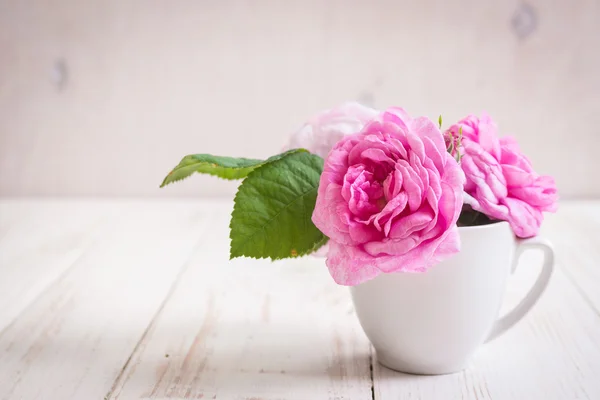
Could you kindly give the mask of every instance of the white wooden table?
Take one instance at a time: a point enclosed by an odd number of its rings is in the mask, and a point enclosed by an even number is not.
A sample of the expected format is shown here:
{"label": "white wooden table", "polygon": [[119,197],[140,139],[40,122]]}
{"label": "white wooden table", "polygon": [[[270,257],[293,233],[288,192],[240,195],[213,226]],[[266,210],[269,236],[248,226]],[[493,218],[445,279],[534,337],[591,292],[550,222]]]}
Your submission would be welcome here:
{"label": "white wooden table", "polygon": [[[404,375],[380,366],[355,317],[347,289],[334,284],[322,262],[308,258],[274,263],[242,259],[228,262],[228,224],[229,202],[186,200],[52,200],[0,199],[0,399],[23,399],[271,399],[492,399],[547,400],[600,399],[600,202],[562,203],[560,213],[548,217],[542,232],[556,244],[558,268],[547,292],[533,311],[510,332],[481,348],[467,371],[451,375],[431,377]],[[526,256],[508,291],[506,307],[514,304],[537,272],[537,254]]]}

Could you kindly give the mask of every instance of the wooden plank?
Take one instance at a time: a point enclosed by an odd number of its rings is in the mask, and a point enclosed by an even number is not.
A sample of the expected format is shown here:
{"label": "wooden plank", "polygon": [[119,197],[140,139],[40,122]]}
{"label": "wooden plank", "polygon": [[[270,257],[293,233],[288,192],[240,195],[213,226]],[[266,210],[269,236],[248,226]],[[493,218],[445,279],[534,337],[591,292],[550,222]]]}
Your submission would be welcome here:
{"label": "wooden plank", "polygon": [[23,213],[15,212],[15,204],[18,204],[17,200],[12,200],[0,198],[0,244],[2,239],[13,227],[18,220],[25,218],[25,216]]}
{"label": "wooden plank", "polygon": [[158,203],[147,202],[128,202],[126,210],[109,234],[99,240],[76,261],[75,265],[39,298],[10,326],[0,335],[0,399],[100,399],[108,393],[169,290],[178,273],[202,237],[209,222],[206,217],[210,203],[171,201]]}
{"label": "wooden plank", "polygon": [[[468,369],[460,373],[441,376],[413,376],[393,371],[374,363],[374,387],[375,399],[383,400],[422,399],[430,400],[463,399],[500,399],[504,400],[541,399],[547,400],[582,399],[600,399],[600,382],[597,378],[600,373],[600,316],[588,304],[559,267],[547,291],[537,305],[525,319],[499,338],[481,347]],[[524,294],[538,270],[533,265],[539,262],[539,255],[531,254],[524,257],[520,270],[509,284],[507,304],[513,305]]]}
{"label": "wooden plank", "polygon": [[[6,293],[17,303],[23,290],[13,290],[9,275],[25,289],[37,279],[47,282],[33,289],[20,317],[0,334],[0,399],[69,398],[152,398],[371,399],[368,343],[357,323],[346,290],[332,283],[321,261],[305,259],[276,263],[248,260],[227,261],[227,214],[230,204],[203,202],[117,202],[114,206],[80,202],[15,202],[4,200],[0,202],[0,228],[6,228],[0,243],[0,307],[0,318],[11,305]],[[379,399],[551,399],[600,398],[600,384],[596,378],[600,370],[600,316],[589,304],[598,304],[594,294],[600,292],[594,261],[598,255],[595,229],[599,220],[597,203],[565,203],[558,215],[549,217],[542,232],[556,244],[558,270],[547,293],[529,316],[504,336],[482,347],[467,372],[439,377],[418,377],[396,373],[374,364],[375,396]],[[508,288],[506,310],[518,301],[536,274],[539,255],[528,254]],[[43,276],[45,267],[57,271],[64,265],[63,274]],[[70,260],[69,251],[81,253]]]}
{"label": "wooden plank", "polygon": [[107,228],[122,207],[121,203],[105,201],[36,200],[26,199],[0,200],[0,295],[0,333],[33,301],[48,287],[62,275]]}
{"label": "wooden plank", "polygon": [[596,201],[563,202],[558,213],[549,217],[547,223],[544,227],[543,232],[552,239],[555,245],[557,257],[566,274],[575,284],[594,308],[600,312],[600,202]]}
{"label": "wooden plank", "polygon": [[322,260],[307,258],[276,263],[244,259],[228,262],[228,216],[222,213],[221,218],[213,224],[210,239],[199,248],[178,283],[173,295],[153,323],[110,398],[119,399],[145,398],[214,399],[371,399],[370,354],[369,345],[354,316],[348,290],[333,283]]}

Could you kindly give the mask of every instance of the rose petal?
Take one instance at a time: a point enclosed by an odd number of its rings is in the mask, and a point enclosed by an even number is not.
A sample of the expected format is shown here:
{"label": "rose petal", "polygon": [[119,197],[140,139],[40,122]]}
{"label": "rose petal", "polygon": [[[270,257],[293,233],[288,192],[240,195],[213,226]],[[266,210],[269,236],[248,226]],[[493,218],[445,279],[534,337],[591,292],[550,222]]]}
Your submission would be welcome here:
{"label": "rose petal", "polygon": [[393,222],[390,232],[388,236],[392,239],[403,239],[408,237],[415,232],[419,230],[422,230],[431,222],[434,217],[431,212],[422,207],[422,209],[413,214],[408,215]]}
{"label": "rose petal", "polygon": [[408,195],[408,204],[411,212],[417,211],[422,202],[423,183],[407,161],[403,160],[399,160],[396,165],[396,170],[401,172],[403,179],[403,186],[405,191]]}
{"label": "rose petal", "polygon": [[[343,138],[330,153],[325,162],[313,218],[315,225],[331,238],[327,264],[334,279],[341,284],[353,285],[372,278],[381,272],[417,272],[425,270],[441,259],[457,251],[456,221],[462,206],[462,189],[466,179],[457,162],[446,152],[444,138],[433,122],[423,118],[413,120],[403,110],[389,109],[365,125],[361,133]],[[472,162],[473,170],[486,169]],[[490,181],[491,186],[497,186],[496,182]],[[485,182],[485,174],[480,177]]]}
{"label": "rose petal", "polygon": [[373,278],[382,272],[375,266],[375,261],[365,256],[364,252],[357,247],[351,246],[346,246],[330,240],[326,263],[332,277],[337,284],[349,286],[353,286]]}

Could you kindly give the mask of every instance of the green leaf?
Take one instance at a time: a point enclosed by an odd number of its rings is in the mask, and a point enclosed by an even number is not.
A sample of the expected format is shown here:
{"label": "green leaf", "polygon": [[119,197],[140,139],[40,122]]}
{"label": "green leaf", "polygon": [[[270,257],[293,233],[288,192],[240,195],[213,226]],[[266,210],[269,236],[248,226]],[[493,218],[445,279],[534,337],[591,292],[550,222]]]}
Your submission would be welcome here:
{"label": "green leaf", "polygon": [[164,179],[160,187],[187,178],[195,172],[209,174],[225,179],[232,180],[244,178],[255,169],[260,166],[280,159],[290,154],[307,151],[303,149],[293,149],[281,154],[271,157],[266,160],[226,157],[207,154],[198,154],[185,156],[181,161]]}
{"label": "green leaf", "polygon": [[300,256],[311,253],[326,242],[327,238],[316,228],[311,219],[316,200],[320,176],[323,168],[323,159],[316,155],[305,152],[300,152],[286,155],[279,159],[264,165],[250,173],[240,186],[234,200],[234,208],[230,225],[230,237],[231,241],[230,258],[245,256],[255,258],[264,258],[279,259]]}
{"label": "green leaf", "polygon": [[323,235],[323,239],[316,243],[315,243],[312,249],[305,254],[309,254],[315,252],[325,245],[329,240],[329,238],[327,236]]}

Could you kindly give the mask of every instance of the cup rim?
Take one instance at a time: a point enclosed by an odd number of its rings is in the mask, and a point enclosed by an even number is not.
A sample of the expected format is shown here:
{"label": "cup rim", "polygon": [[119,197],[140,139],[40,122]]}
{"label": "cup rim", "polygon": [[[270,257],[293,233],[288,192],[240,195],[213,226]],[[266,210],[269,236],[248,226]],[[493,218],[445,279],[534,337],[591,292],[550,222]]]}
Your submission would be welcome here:
{"label": "cup rim", "polygon": [[460,230],[466,230],[470,231],[475,230],[480,230],[491,229],[495,227],[499,227],[508,225],[510,224],[506,221],[500,220],[493,222],[489,224],[482,225],[468,226],[461,226],[457,228]]}

